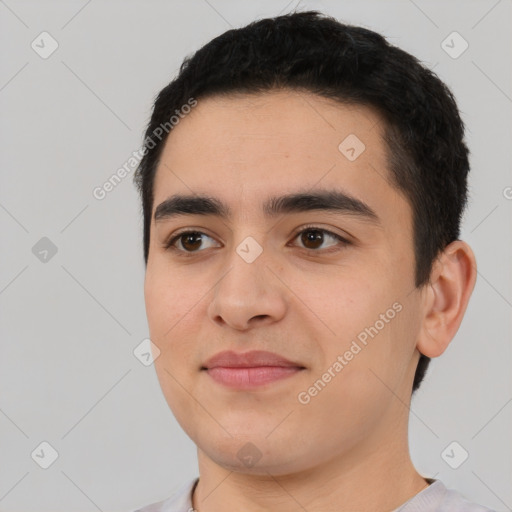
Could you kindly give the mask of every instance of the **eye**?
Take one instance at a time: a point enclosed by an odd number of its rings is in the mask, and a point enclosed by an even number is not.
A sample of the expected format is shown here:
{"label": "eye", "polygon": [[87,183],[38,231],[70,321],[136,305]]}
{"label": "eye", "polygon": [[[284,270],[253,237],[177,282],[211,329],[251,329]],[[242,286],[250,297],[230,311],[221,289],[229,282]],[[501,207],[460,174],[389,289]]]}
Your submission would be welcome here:
{"label": "eye", "polygon": [[299,231],[293,239],[297,239],[300,235],[300,241],[304,246],[303,248],[310,251],[318,251],[327,238],[335,241],[334,243],[327,247],[338,246],[345,246],[350,244],[350,242],[341,236],[328,230],[315,226],[306,226]]}
{"label": "eye", "polygon": [[[165,249],[170,249],[186,253],[198,252],[197,250],[203,242],[203,236],[213,241],[213,239],[204,233],[197,231],[182,231],[170,239],[165,245]],[[181,248],[175,246],[176,242],[179,242],[178,245],[181,245]]]}

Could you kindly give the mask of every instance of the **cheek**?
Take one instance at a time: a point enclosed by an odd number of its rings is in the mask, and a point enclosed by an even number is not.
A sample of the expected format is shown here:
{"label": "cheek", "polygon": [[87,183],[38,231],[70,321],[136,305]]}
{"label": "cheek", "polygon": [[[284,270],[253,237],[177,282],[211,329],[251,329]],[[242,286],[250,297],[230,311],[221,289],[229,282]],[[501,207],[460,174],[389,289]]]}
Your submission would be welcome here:
{"label": "cheek", "polygon": [[155,343],[157,338],[161,341],[165,326],[169,328],[173,325],[175,315],[177,315],[176,302],[172,289],[163,280],[159,280],[151,277],[146,277],[145,288],[145,297],[146,311],[151,337]]}
{"label": "cheek", "polygon": [[407,339],[409,324],[400,286],[391,280],[384,274],[360,273],[352,272],[336,276],[330,275],[314,281],[318,284],[313,288],[303,285],[294,285],[294,291],[307,306],[305,322],[317,333],[317,339],[322,340],[320,365],[315,369],[315,375],[319,377],[333,366],[339,356],[346,356],[342,372],[346,383],[351,382],[349,388],[368,385],[369,380],[376,381],[376,376],[370,373],[372,368],[378,376],[381,368],[386,378],[408,358]]}
{"label": "cheek", "polygon": [[147,268],[144,286],[144,291],[146,310],[150,331],[156,336],[162,337],[170,329],[181,321],[198,301],[201,295],[196,289],[193,282],[181,280],[178,275],[170,269],[168,269],[161,265],[153,264]]}
{"label": "cheek", "polygon": [[166,401],[180,424],[186,417],[186,413],[190,408],[190,394],[183,389],[184,384],[189,393],[193,391],[191,380],[197,370],[194,362],[197,356],[197,335],[193,328],[198,328],[194,316],[202,305],[199,301],[204,292],[190,292],[195,289],[192,283],[187,284],[179,279],[175,279],[167,270],[148,265],[144,288],[146,311],[151,341],[158,346],[160,353],[154,364],[155,370]]}
{"label": "cheek", "polygon": [[390,297],[389,285],[385,283],[378,283],[372,274],[360,272],[352,268],[336,272],[327,270],[315,273],[303,274],[292,280],[294,293],[300,302],[304,304],[311,324],[324,332],[326,340],[331,340],[336,345],[347,341],[358,334],[362,330],[377,319],[379,314],[393,303]]}
{"label": "cheek", "polygon": [[[151,340],[157,345],[161,352],[155,363],[156,370],[165,378],[166,386],[174,387],[175,381],[161,372],[165,368],[177,377],[189,378],[189,372],[195,373],[195,363],[198,357],[198,349],[203,345],[200,341],[200,330],[204,323],[207,313],[206,309],[207,292],[210,287],[204,279],[192,279],[178,274],[174,271],[166,268],[148,265],[144,289],[146,312]],[[184,360],[191,364],[183,364]]]}

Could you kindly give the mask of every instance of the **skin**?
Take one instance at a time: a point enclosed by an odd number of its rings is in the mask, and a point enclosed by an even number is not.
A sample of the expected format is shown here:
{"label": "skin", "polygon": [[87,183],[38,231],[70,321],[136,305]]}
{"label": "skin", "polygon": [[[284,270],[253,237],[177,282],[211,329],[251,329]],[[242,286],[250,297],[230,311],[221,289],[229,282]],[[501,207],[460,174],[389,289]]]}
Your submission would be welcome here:
{"label": "skin", "polygon": [[[429,485],[411,463],[408,445],[408,417],[413,379],[420,352],[432,358],[443,354],[459,327],[476,280],[476,262],[470,247],[460,240],[450,244],[434,263],[429,285],[415,289],[412,214],[407,198],[391,184],[380,117],[368,107],[344,105],[307,93],[283,90],[255,95],[233,95],[199,100],[197,107],[175,127],[167,140],[155,178],[153,210],[172,194],[210,194],[229,204],[234,216],[226,221],[212,216],[189,215],[152,223],[149,254],[145,282],[145,299],[151,339],[161,352],[154,363],[163,393],[179,424],[197,445],[200,479],[193,496],[193,507],[200,512],[228,510],[261,511],[392,511]],[[249,391],[229,389],[215,382],[200,367],[210,356],[227,349],[237,351],[270,350],[306,367],[295,376]],[[269,196],[308,190],[314,187],[342,190],[367,203],[379,216],[380,226],[353,215],[314,211],[282,215],[275,219],[266,219],[260,206]],[[371,326],[397,301],[403,309],[306,405],[296,399],[327,371],[364,328]],[[184,253],[188,247],[191,257],[185,258],[163,247],[171,235],[184,227],[203,232],[202,245],[187,245],[183,238],[175,244]],[[337,233],[352,243],[343,245],[325,233],[321,242],[307,246],[299,230],[308,224]],[[367,148],[353,163],[339,151],[338,146],[350,134],[356,134]],[[235,248],[249,235],[261,245],[263,253],[250,265],[240,257]],[[247,442],[255,446],[262,457],[250,468],[236,455]]]}

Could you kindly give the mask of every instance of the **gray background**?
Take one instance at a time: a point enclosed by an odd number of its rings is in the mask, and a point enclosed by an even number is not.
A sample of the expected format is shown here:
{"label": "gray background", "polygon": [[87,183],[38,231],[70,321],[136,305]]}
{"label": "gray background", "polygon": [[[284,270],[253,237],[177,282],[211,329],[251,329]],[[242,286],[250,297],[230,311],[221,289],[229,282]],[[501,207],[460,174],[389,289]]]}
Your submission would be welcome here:
{"label": "gray background", "polygon": [[[0,191],[1,260],[0,269],[0,511],[126,511],[166,497],[198,473],[195,448],[173,418],[162,395],[153,366],[144,366],[132,352],[148,334],[143,297],[142,227],[138,201],[131,174],[101,201],[92,197],[93,188],[100,186],[139,148],[154,96],[174,75],[183,58],[221,32],[259,18],[290,11],[297,5],[297,0],[239,2],[232,0],[151,1],[0,1],[1,186]],[[511,269],[512,179],[511,172],[511,1],[404,1],[302,1],[298,9],[317,8],[343,21],[373,28],[426,63],[453,89],[467,126],[467,140],[472,152],[471,198],[461,235],[475,250],[479,268],[476,288],[460,330],[446,353],[434,362],[411,408],[410,435],[412,458],[419,471],[463,492],[467,497],[500,511],[512,510],[512,451],[511,318],[512,300]],[[45,60],[30,47],[42,31],[48,31],[60,46]],[[46,440],[60,455],[48,469],[42,469],[30,455]],[[440,454],[454,440],[470,454],[457,469],[452,469]],[[470,44],[457,59],[448,55],[440,44],[455,30]],[[43,261],[31,249],[45,236],[58,248]]]}

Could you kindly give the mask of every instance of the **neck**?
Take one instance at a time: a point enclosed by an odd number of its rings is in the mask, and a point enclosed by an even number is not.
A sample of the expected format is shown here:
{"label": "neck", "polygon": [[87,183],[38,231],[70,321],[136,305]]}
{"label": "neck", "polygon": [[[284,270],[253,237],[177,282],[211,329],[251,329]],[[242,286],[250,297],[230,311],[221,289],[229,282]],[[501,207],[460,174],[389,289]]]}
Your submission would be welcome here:
{"label": "neck", "polygon": [[198,512],[218,512],[228,510],[243,510],[247,512],[259,512],[273,510],[290,512],[302,509],[320,512],[364,510],[379,512],[393,511],[428,486],[428,482],[416,471],[410,459],[407,441],[407,422],[401,430],[389,428],[390,437],[375,433],[372,439],[367,438],[347,452],[336,454],[318,466],[287,474],[274,474],[271,468],[260,468],[258,474],[227,470],[216,463],[198,448],[198,458],[200,479],[193,496],[193,507]]}

